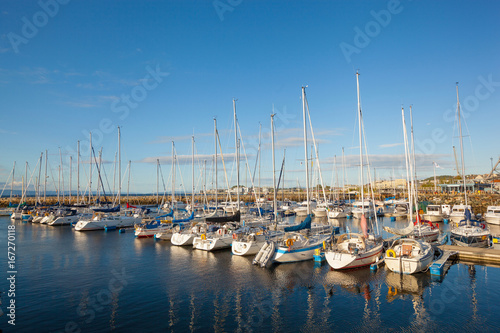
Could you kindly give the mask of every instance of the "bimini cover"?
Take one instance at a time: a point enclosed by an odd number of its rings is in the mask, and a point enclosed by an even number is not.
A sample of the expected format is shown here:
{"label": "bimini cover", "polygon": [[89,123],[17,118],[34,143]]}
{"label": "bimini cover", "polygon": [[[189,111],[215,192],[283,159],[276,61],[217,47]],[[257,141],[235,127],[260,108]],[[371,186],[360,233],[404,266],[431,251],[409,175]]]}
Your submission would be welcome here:
{"label": "bimini cover", "polygon": [[284,231],[287,232],[297,231],[308,228],[310,229],[311,227],[311,223],[312,221],[310,213],[305,219],[303,222],[298,225],[293,226],[284,228]]}

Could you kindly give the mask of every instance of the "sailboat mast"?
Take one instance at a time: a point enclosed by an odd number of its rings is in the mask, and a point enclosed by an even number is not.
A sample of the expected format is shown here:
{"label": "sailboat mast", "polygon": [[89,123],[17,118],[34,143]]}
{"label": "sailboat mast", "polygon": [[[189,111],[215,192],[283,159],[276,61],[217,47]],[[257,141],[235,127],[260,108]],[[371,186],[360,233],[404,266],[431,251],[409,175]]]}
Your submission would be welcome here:
{"label": "sailboat mast", "polygon": [[195,188],[194,171],[194,145],[195,141],[194,138],[194,134],[192,137],[192,211],[194,211],[195,200],[194,196],[195,198],[194,192],[195,194]]}
{"label": "sailboat mast", "polygon": [[309,175],[308,160],[307,139],[307,134],[306,117],[305,96],[305,87],[302,87],[302,96],[303,118],[303,124],[304,140],[305,158],[306,190],[307,210],[307,214],[310,214],[309,189]]}
{"label": "sailboat mast", "polygon": [[130,202],[129,197],[130,180],[131,174],[131,160],[129,160],[128,167],[128,172],[129,170],[128,176],[127,193],[127,202]]}
{"label": "sailboat mast", "polygon": [[[334,190],[332,189],[335,195],[335,200],[339,201],[339,194],[337,190],[339,185],[338,182],[338,175],[336,159],[336,155],[334,155],[334,169],[335,177]],[[332,196],[332,191],[330,191],[331,193]]]}
{"label": "sailboat mast", "polygon": [[12,175],[11,188],[10,199],[10,203],[12,200],[13,192],[14,180],[15,172],[15,168],[16,162],[14,162]]}
{"label": "sailboat mast", "polygon": [[409,211],[410,223],[412,223],[413,213],[413,203],[411,187],[411,176],[410,167],[411,169],[410,150],[408,144],[408,139],[405,119],[404,108],[402,108],[402,114],[403,132],[404,136],[405,156],[406,171],[407,183],[408,193]]}
{"label": "sailboat mast", "polygon": [[159,203],[159,168],[160,164],[159,163],[159,159],[157,159],[157,185],[156,183],[157,191],[157,196],[156,194],[157,200],[156,200],[157,202],[157,206]]}
{"label": "sailboat mast", "polygon": [[275,114],[273,113],[271,116],[271,130],[272,150],[272,157],[273,177],[273,205],[274,217],[274,221],[277,222],[277,201],[276,190],[275,161],[274,140],[274,118]]}
{"label": "sailboat mast", "polygon": [[71,204],[72,198],[72,165],[72,156],[70,156],[69,171],[69,204]]}
{"label": "sailboat mast", "polygon": [[172,190],[171,197],[172,207],[172,211],[174,210],[175,194],[175,163],[174,156],[175,158],[174,151],[175,147],[174,145],[174,141],[172,141]]}
{"label": "sailboat mast", "polygon": [[284,202],[285,182],[285,165],[286,151],[286,147],[284,150],[283,156],[282,173],[283,177],[282,188],[282,201]]}
{"label": "sailboat mast", "polygon": [[[414,196],[415,209],[417,213],[417,217],[418,215],[418,196],[417,175],[416,167],[415,150],[414,137],[413,124],[412,107],[410,104],[410,117],[411,139],[411,152],[412,158],[413,178],[412,182],[413,186]],[[420,224],[419,226],[419,231],[420,229]]]}
{"label": "sailboat mast", "polygon": [[465,204],[467,207],[468,203],[465,173],[464,157],[463,144],[463,140],[461,122],[460,106],[459,97],[458,86],[458,82],[456,83],[457,101],[457,111],[458,115],[459,131],[460,142],[461,158],[461,164],[463,184],[464,188]]}
{"label": "sailboat mast", "polygon": [[90,131],[89,136],[89,196],[88,194],[89,200],[89,205],[91,201],[91,197],[92,191],[91,192],[92,181],[92,134]]}
{"label": "sailboat mast", "polygon": [[40,197],[40,186],[41,176],[41,172],[43,157],[43,152],[42,152],[40,157],[39,164],[39,170],[37,186],[37,192],[36,197],[37,199],[35,204],[38,204]]}
{"label": "sailboat mast", "polygon": [[[118,205],[122,204],[121,203],[121,131],[120,126],[117,127],[118,131]],[[130,169],[129,171],[129,176],[130,174]]]}
{"label": "sailboat mast", "polygon": [[101,193],[100,195],[101,187],[104,191],[104,186],[101,175],[102,165],[102,148],[103,150],[102,146],[100,150],[99,149],[98,168],[98,175],[97,194],[97,198],[100,199]]}
{"label": "sailboat mast", "polygon": [[218,172],[217,143],[217,122],[215,117],[214,120],[214,133],[215,153],[214,161],[215,169],[215,206],[217,210],[218,202]]}
{"label": "sailboat mast", "polygon": [[80,141],[77,141],[77,201],[75,202],[79,203],[80,185]]}
{"label": "sailboat mast", "polygon": [[233,98],[233,110],[234,116],[235,136],[235,140],[236,158],[237,178],[237,206],[238,212],[240,209],[240,195],[239,190],[240,178],[240,174],[239,153],[239,144],[237,136],[237,122],[236,109],[235,105],[236,99]]}
{"label": "sailboat mast", "polygon": [[[20,203],[21,203],[23,198],[24,198],[26,190],[25,192],[25,189],[24,185],[25,181],[24,181],[26,176],[22,176],[22,197]],[[26,164],[25,168],[27,168],[27,161]],[[20,205],[19,203],[18,208]]]}
{"label": "sailboat mast", "polygon": [[344,147],[342,147],[342,185],[343,199],[345,202],[345,172],[346,174],[345,166],[344,149]]}
{"label": "sailboat mast", "polygon": [[64,177],[63,164],[62,157],[61,148],[59,148],[60,160],[60,177],[62,181],[62,188],[61,185],[60,183],[60,190],[62,189],[62,196],[63,204],[65,200],[64,191]]}
{"label": "sailboat mast", "polygon": [[[205,158],[204,163],[204,168],[203,185],[203,193],[205,200],[204,202],[207,202],[206,185],[207,180],[206,173],[206,164],[207,160]],[[208,203],[207,204],[208,206]]]}
{"label": "sailboat mast", "polygon": [[357,86],[357,97],[358,107],[359,117],[358,121],[359,133],[359,143],[360,171],[360,186],[361,200],[362,214],[364,214],[364,199],[363,178],[363,164],[362,143],[362,113],[360,99],[359,77],[359,72],[356,72]]}
{"label": "sailboat mast", "polygon": [[260,200],[261,188],[261,159],[262,161],[261,154],[261,132],[262,124],[259,123],[259,145],[258,152],[259,162],[258,181],[258,197]]}
{"label": "sailboat mast", "polygon": [[58,183],[57,196],[57,200],[59,205],[61,204],[60,202],[60,198],[61,182],[61,167],[59,164],[58,169]]}

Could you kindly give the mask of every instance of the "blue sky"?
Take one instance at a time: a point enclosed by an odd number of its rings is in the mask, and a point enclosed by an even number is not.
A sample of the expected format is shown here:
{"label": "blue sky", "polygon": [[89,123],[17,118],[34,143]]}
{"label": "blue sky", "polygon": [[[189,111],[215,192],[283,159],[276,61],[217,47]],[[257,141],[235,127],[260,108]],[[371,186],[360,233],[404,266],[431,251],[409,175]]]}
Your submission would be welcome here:
{"label": "blue sky", "polygon": [[[301,86],[306,85],[312,123],[318,145],[324,180],[331,183],[334,155],[340,157],[345,146],[349,183],[357,183],[356,69],[360,72],[361,99],[371,168],[376,168],[377,178],[390,179],[393,167],[397,178],[403,174],[401,108],[413,107],[419,178],[433,174],[432,160],[439,164],[438,174],[456,173],[452,145],[460,156],[457,125],[454,119],[456,108],[455,82],[459,81],[460,97],[464,115],[466,173],[488,173],[491,166],[490,158],[498,159],[500,87],[498,21],[499,3],[492,1],[228,1],[43,1],[2,1],[0,27],[0,84],[2,99],[0,118],[0,136],[3,143],[0,156],[0,183],[6,182],[15,160],[18,166],[15,179],[19,182],[26,160],[34,170],[41,152],[48,150],[52,177],[48,184],[56,182],[61,147],[67,185],[70,153],[74,155],[78,140],[82,141],[82,158],[88,160],[88,132],[94,132],[94,150],[102,149],[108,181],[111,185],[117,144],[117,125],[122,128],[122,173],[125,180],[128,160],[132,161],[131,192],[152,192],[156,190],[156,159],[160,157],[165,181],[169,183],[171,140],[175,141],[182,177],[178,182],[178,190],[191,188],[191,137],[194,133],[200,164],[205,158],[210,169],[213,146],[213,117],[217,118],[227,168],[234,185],[232,99],[237,98],[237,114],[250,166],[253,171],[260,123],[265,134],[269,133],[271,112],[276,111],[276,159],[279,166],[286,147],[286,178],[288,187],[305,183],[303,161]],[[263,139],[261,183],[269,185],[272,178],[270,140],[267,134]],[[200,186],[200,167],[196,167],[196,184]],[[249,183],[242,165],[242,181]],[[219,186],[225,185],[221,171]],[[81,183],[87,177],[81,172]]]}

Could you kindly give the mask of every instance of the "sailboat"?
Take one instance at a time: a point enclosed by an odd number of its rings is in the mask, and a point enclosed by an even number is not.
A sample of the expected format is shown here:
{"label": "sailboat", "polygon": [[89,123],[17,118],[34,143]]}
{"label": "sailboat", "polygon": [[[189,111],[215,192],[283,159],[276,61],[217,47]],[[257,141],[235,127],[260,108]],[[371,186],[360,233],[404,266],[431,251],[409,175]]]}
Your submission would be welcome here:
{"label": "sailboat", "polygon": [[[254,227],[247,227],[248,223],[245,223],[245,227],[239,232],[233,233],[232,252],[233,254],[242,256],[249,255],[256,255],[262,247],[269,241],[278,240],[279,237],[283,236],[284,232],[277,230],[269,230],[264,226],[268,224],[267,220],[258,219],[250,224]],[[273,171],[273,212],[277,211],[278,204],[277,203],[277,193],[275,165],[274,136],[274,118],[275,114],[271,114],[271,132]],[[277,225],[278,219],[278,214],[274,213],[273,216],[275,225]]]}
{"label": "sailboat", "polygon": [[[456,86],[457,98],[457,113],[459,129],[461,156],[463,188],[465,201],[463,217],[458,224],[453,224],[451,228],[450,237],[452,244],[471,247],[489,247],[491,235],[488,226],[484,223],[474,220],[468,201],[465,176],[465,168],[464,159],[463,142],[461,122],[460,107],[458,88],[458,82]],[[453,215],[453,210],[451,216]]]}
{"label": "sailboat", "polygon": [[186,246],[193,245],[193,241],[195,237],[198,237],[202,235],[207,233],[210,227],[205,223],[199,223],[193,222],[190,226],[186,227],[179,231],[172,233],[170,240],[172,245],[179,246]]}
{"label": "sailboat", "polygon": [[344,218],[351,214],[351,207],[345,204],[345,166],[344,151],[344,147],[342,147],[342,185],[343,199],[341,202],[339,197],[333,206],[328,213],[328,217],[336,219]]}
{"label": "sailboat", "polygon": [[[368,234],[368,228],[365,213],[365,203],[363,190],[361,190],[361,197],[360,216],[360,225],[362,230],[362,234],[356,233],[349,233],[341,235],[333,239],[329,247],[325,252],[325,258],[329,265],[334,269],[344,269],[361,267],[369,265],[379,260],[383,249],[383,242],[381,237],[376,237],[372,234]],[[359,90],[359,73],[356,73],[358,102],[358,110],[359,114],[358,118],[359,124],[360,165],[361,183],[361,189],[363,188],[363,166],[362,115]]]}
{"label": "sailboat", "polygon": [[[15,165],[16,164],[14,161],[14,164],[13,169],[11,173],[12,177],[11,182],[11,188],[9,202],[9,207],[0,209],[0,216],[11,216],[14,212],[14,207],[12,207],[12,203],[13,187],[14,183]],[[0,198],[1,198],[3,194],[3,190],[1,194],[0,193]],[[7,185],[7,182],[6,181],[4,188],[5,190],[5,186]],[[13,221],[15,219],[14,217]],[[10,179],[10,174],[9,177]]]}
{"label": "sailboat", "polygon": [[[238,124],[236,114],[236,99],[233,99],[233,109],[235,132],[236,168],[237,168],[237,184],[236,189],[237,195],[237,199],[236,203],[231,205],[231,209],[225,209],[227,213],[232,213],[232,216],[212,217],[205,218],[206,223],[212,222],[215,223],[226,223],[215,232],[198,235],[200,236],[193,238],[193,248],[208,251],[230,248],[233,240],[233,234],[239,227],[239,223],[233,223],[228,221],[240,221],[240,192],[239,155]],[[227,181],[228,189],[229,191],[229,184]]]}
{"label": "sailboat", "polygon": [[401,238],[394,241],[386,252],[385,263],[389,270],[396,273],[405,274],[413,274],[424,270],[428,268],[434,259],[434,249],[430,243],[420,240],[422,235],[422,226],[417,214],[417,229],[416,231],[413,222],[413,204],[417,205],[417,196],[413,171],[414,165],[414,154],[412,159],[408,141],[405,119],[404,109],[402,107],[402,116],[404,140],[405,152],[405,157],[409,203],[409,225],[404,229],[396,229],[384,227],[386,231],[399,235],[409,237],[407,238]]}
{"label": "sailboat", "polygon": [[[119,183],[117,199],[118,205],[112,208],[93,208],[94,212],[92,217],[79,220],[74,227],[76,231],[98,230],[101,229],[131,227],[141,222],[142,218],[141,214],[131,210],[127,210],[120,214],[121,192],[121,147],[120,142],[121,136],[120,127],[118,127],[118,141],[119,169],[118,176],[119,174],[118,185]],[[99,177],[101,177],[100,168],[98,168]],[[104,193],[104,185],[101,180],[102,187]],[[90,150],[93,151],[92,145]],[[130,174],[130,167],[129,169],[129,176]],[[118,212],[117,215],[113,213]]]}
{"label": "sailboat", "polygon": [[332,232],[331,228],[324,230],[327,233],[311,233],[311,223],[312,221],[311,214],[309,187],[309,172],[307,160],[308,159],[307,146],[306,106],[306,102],[305,87],[302,87],[302,100],[303,114],[304,136],[305,163],[306,185],[306,203],[307,215],[305,219],[301,224],[284,228],[284,235],[276,240],[266,242],[254,259],[253,264],[257,264],[264,267],[271,263],[282,263],[302,261],[313,259],[315,251],[321,248],[324,244],[330,240]]}

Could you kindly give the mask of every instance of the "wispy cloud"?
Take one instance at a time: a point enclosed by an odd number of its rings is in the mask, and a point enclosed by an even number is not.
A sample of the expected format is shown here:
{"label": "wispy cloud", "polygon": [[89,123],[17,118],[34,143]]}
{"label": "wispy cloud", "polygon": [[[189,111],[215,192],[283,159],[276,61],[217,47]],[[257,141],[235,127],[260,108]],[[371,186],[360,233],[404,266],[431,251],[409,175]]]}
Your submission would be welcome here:
{"label": "wispy cloud", "polygon": [[72,107],[83,108],[92,108],[97,107],[97,105],[89,103],[81,102],[64,102],[64,104],[65,104]]}
{"label": "wispy cloud", "polygon": [[[191,140],[193,135],[186,135],[182,136],[162,136],[158,137],[154,140],[147,143],[148,144],[160,144],[169,143],[173,141],[176,142]],[[204,137],[214,136],[214,133],[196,133],[195,135],[194,133],[195,141],[199,138]],[[218,131],[219,135],[224,133],[226,131]]]}
{"label": "wispy cloud", "polygon": [[379,148],[390,148],[400,146],[404,144],[402,143],[393,143],[389,144],[385,144],[379,145]]}
{"label": "wispy cloud", "polygon": [[[365,154],[363,164],[366,165],[369,160],[370,168],[391,169],[391,168],[402,169],[402,168],[406,169],[404,155],[402,154],[391,155],[387,154],[378,154],[376,155],[369,155],[367,159]],[[451,155],[441,154],[416,154],[415,159],[417,168],[421,170],[428,169],[432,169],[433,161],[438,161],[439,164],[446,168],[453,168],[453,164],[450,160]],[[345,158],[346,167],[359,167],[359,155],[346,155]],[[333,165],[334,157],[331,157],[320,160],[321,165]],[[337,167],[342,163],[341,158],[337,157]]]}
{"label": "wispy cloud", "polygon": [[3,129],[0,129],[0,134],[5,134],[16,135],[17,133],[15,132]]}
{"label": "wispy cloud", "polygon": [[[154,156],[150,157],[147,157],[135,162],[141,163],[145,163],[156,164],[158,160],[162,164],[172,164],[172,156]],[[175,160],[179,165],[191,165],[192,161],[192,155],[176,155]],[[196,165],[205,161],[212,161],[215,155],[212,154],[199,154],[194,157]],[[234,162],[236,157],[234,153],[224,154],[224,161],[226,164]],[[219,154],[218,159],[219,163],[222,163],[222,159]],[[252,155],[249,155],[248,158],[250,160],[256,157]],[[240,155],[240,161],[244,161],[245,157]]]}

